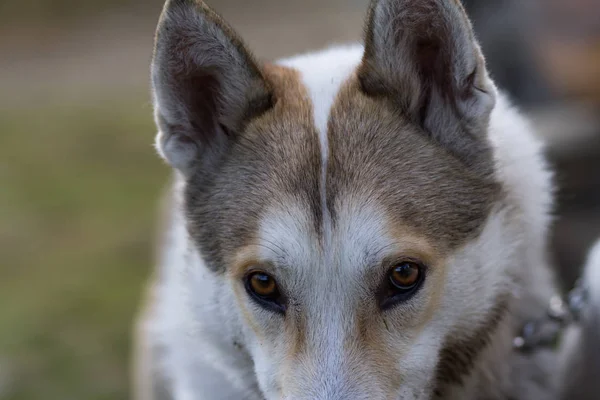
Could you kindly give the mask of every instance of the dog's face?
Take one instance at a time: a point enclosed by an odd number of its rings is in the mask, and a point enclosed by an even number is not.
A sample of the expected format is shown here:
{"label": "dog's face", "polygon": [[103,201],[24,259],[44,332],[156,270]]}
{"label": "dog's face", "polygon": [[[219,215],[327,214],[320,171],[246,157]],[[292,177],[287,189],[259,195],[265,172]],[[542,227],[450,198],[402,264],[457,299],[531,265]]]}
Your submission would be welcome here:
{"label": "dog's face", "polygon": [[369,14],[365,49],[356,47],[264,65],[258,64],[230,28],[203,3],[192,0],[168,1],[159,26],[152,73],[161,153],[185,178],[185,208],[189,233],[207,267],[224,282],[223,297],[238,314],[260,386],[267,399],[367,399],[430,398],[447,383],[460,382],[502,317],[505,306],[504,267],[513,262],[510,243],[517,232],[503,203],[502,186],[495,180],[493,152],[486,133],[495,94],[467,19],[458,0],[375,0]]}

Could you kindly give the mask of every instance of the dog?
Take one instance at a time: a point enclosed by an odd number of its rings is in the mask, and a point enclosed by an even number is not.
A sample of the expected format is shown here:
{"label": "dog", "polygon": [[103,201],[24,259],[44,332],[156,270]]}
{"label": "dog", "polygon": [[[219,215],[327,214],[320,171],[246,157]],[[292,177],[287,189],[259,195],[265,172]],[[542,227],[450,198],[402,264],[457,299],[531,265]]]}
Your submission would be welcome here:
{"label": "dog", "polygon": [[484,399],[541,400],[568,398],[585,382],[593,393],[600,392],[588,366],[600,356],[587,361],[578,355],[599,353],[592,323],[600,319],[600,245],[592,252],[584,281],[590,294],[580,322],[566,327],[560,349],[540,345],[526,351],[516,345],[527,322],[543,319],[557,290],[546,245],[553,204],[552,174],[543,156],[543,146],[526,119],[518,113],[491,80],[468,18],[459,0],[374,0],[368,12],[364,44],[335,47],[270,63],[259,63],[233,29],[201,0],[167,0],[158,26],[151,73],[159,155],[174,169],[174,180],[166,198],[158,265],[136,330],[133,396],[139,400],[219,400],[223,399],[306,400]]}

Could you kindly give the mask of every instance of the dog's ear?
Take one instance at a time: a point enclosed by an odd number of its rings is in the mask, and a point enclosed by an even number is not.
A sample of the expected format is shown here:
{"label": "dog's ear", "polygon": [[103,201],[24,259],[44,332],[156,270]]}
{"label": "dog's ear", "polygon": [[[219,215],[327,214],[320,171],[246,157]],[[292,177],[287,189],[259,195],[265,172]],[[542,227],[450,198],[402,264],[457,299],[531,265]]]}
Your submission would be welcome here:
{"label": "dog's ear", "polygon": [[359,76],[363,90],[370,95],[389,97],[408,115],[423,127],[428,134],[459,157],[469,165],[475,165],[483,156],[487,147],[485,135],[491,111],[495,103],[495,89],[488,77],[483,57],[474,36],[471,24],[459,0],[373,0],[367,18],[365,52],[359,71]]}
{"label": "dog's ear", "polygon": [[198,166],[203,166],[221,156],[237,133],[241,131],[248,120],[266,110],[270,104],[270,91],[258,65],[233,30],[212,10],[200,0],[167,0],[157,30],[151,73],[156,120],[159,128],[157,147],[160,153],[171,165],[185,173]]}

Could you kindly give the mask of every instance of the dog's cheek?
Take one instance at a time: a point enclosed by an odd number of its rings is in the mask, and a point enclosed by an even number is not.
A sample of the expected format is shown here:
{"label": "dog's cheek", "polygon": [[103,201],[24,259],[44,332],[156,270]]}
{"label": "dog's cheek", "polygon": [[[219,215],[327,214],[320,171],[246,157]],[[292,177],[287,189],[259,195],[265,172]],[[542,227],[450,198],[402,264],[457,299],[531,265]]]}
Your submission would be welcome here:
{"label": "dog's cheek", "polygon": [[259,386],[262,392],[267,400],[276,399],[280,399],[282,396],[282,383],[281,371],[285,368],[281,363],[276,360],[279,358],[274,355],[272,349],[268,349],[259,344],[259,346],[254,348],[252,352],[252,355],[255,367],[255,371]]}
{"label": "dog's cheek", "polygon": [[267,394],[278,392],[278,373],[280,364],[278,360],[283,358],[284,351],[283,330],[283,317],[266,310],[262,310],[252,303],[244,289],[238,282],[232,281],[229,285],[231,289],[230,312],[236,312],[242,336],[242,345],[247,349],[252,359],[259,384],[267,398],[272,398]]}

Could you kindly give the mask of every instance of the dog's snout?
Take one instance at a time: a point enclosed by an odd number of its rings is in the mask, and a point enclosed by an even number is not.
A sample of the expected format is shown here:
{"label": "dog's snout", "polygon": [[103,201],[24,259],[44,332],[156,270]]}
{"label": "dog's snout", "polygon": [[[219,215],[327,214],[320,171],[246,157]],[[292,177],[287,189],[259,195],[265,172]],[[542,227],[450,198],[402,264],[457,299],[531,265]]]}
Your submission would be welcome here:
{"label": "dog's snout", "polygon": [[380,375],[366,362],[362,362],[358,359],[340,358],[336,360],[327,360],[315,358],[312,362],[312,368],[306,368],[306,364],[296,370],[289,384],[290,393],[284,398],[288,400],[367,400],[388,399],[383,390],[386,385],[378,379]]}

